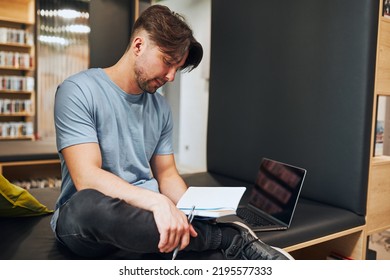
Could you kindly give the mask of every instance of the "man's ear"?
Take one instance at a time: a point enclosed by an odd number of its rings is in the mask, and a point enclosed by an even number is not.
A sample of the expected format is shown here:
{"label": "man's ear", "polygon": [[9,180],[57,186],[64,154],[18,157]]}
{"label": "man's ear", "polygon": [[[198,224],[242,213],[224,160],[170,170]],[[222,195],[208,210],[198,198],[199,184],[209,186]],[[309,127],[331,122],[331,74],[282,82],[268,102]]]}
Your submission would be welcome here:
{"label": "man's ear", "polygon": [[145,40],[141,37],[135,37],[132,43],[132,49],[133,53],[137,56],[141,54],[143,51],[145,47]]}

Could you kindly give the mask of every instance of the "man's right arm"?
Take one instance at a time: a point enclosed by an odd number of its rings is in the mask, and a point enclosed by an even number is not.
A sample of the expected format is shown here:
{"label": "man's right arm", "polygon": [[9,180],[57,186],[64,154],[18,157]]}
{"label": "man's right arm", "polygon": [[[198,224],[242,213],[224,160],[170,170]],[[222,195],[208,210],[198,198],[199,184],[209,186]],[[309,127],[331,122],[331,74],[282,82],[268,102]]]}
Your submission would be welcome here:
{"label": "man's right arm", "polygon": [[97,143],[84,143],[70,146],[61,150],[73,182],[77,190],[88,189],[95,189],[106,195],[121,199],[132,205],[149,210],[153,208],[153,204],[158,203],[160,199],[158,194],[132,185],[115,175],[101,168],[102,164],[100,149]]}

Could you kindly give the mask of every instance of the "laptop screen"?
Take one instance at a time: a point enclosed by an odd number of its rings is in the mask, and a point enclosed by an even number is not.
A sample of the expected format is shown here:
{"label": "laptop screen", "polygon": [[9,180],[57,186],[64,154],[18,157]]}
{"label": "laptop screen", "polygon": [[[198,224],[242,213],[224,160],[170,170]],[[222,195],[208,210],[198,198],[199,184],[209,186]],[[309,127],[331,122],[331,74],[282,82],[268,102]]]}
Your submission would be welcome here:
{"label": "laptop screen", "polygon": [[303,183],[306,174],[306,170],[298,167],[293,166],[266,158],[264,158],[261,163],[257,176],[254,187],[250,196],[249,204],[258,209],[270,215],[286,224],[290,224]]}

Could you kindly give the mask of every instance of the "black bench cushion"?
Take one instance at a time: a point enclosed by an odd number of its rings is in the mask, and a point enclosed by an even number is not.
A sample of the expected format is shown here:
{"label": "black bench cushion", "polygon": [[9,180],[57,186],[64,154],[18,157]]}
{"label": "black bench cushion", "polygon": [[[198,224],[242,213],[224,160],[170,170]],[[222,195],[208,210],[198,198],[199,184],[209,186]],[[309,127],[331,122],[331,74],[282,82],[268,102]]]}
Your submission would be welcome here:
{"label": "black bench cushion", "polygon": [[[50,259],[79,259],[81,258],[73,254],[59,244],[55,239],[50,227],[51,214],[47,216],[15,218],[0,218],[0,259],[24,259],[28,260],[33,259],[43,260]],[[300,199],[291,228],[285,231],[264,233],[258,235],[264,241],[274,246],[285,247],[289,246],[357,226],[364,224],[364,217],[357,215],[351,211],[315,202],[308,200]],[[248,188],[247,193],[252,185],[251,183],[235,180],[228,177],[210,173],[198,173],[183,176],[187,183],[191,185],[206,186],[244,186]],[[34,189],[30,191],[40,202],[52,209],[59,194],[59,188],[46,188],[44,189]],[[161,257],[154,255],[141,255],[127,254],[124,252],[118,252],[107,257],[107,259],[158,259]],[[195,259],[214,258],[213,253],[208,252],[205,254],[188,254],[179,256],[190,259]],[[247,199],[246,193],[243,198],[243,202]]]}
{"label": "black bench cushion", "polygon": [[[63,250],[57,243],[50,227],[50,220],[53,215],[49,215],[34,217],[4,218],[0,218],[0,244],[1,250],[0,255],[0,259],[65,259],[72,258],[72,256],[67,250]],[[55,202],[59,194],[59,188],[54,188],[52,189],[46,188],[44,189],[34,189],[30,190],[31,194],[50,209],[54,209]]]}
{"label": "black bench cushion", "polygon": [[[365,224],[365,218],[351,211],[345,209],[314,201],[300,198],[295,213],[291,226],[288,230],[282,231],[276,231],[259,233],[258,236],[265,242],[271,245],[283,248],[325,236],[331,234],[352,228],[360,226]],[[211,173],[206,172],[201,173],[182,175],[187,184],[199,186],[245,186],[247,189],[240,203],[246,202],[248,198],[252,184],[247,182],[241,181],[224,176]]]}

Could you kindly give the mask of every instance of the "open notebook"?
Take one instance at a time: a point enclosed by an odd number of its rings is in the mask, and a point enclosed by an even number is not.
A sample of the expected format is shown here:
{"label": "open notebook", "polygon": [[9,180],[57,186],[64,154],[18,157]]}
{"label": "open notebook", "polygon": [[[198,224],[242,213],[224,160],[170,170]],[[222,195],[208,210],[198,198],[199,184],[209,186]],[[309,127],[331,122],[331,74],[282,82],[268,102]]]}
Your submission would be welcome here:
{"label": "open notebook", "polygon": [[195,205],[195,211],[194,209],[195,216],[202,217],[216,218],[228,215],[232,215],[236,214],[236,210],[244,192],[247,189],[244,187],[198,187],[190,186],[177,204],[177,207],[186,214],[188,215]]}

